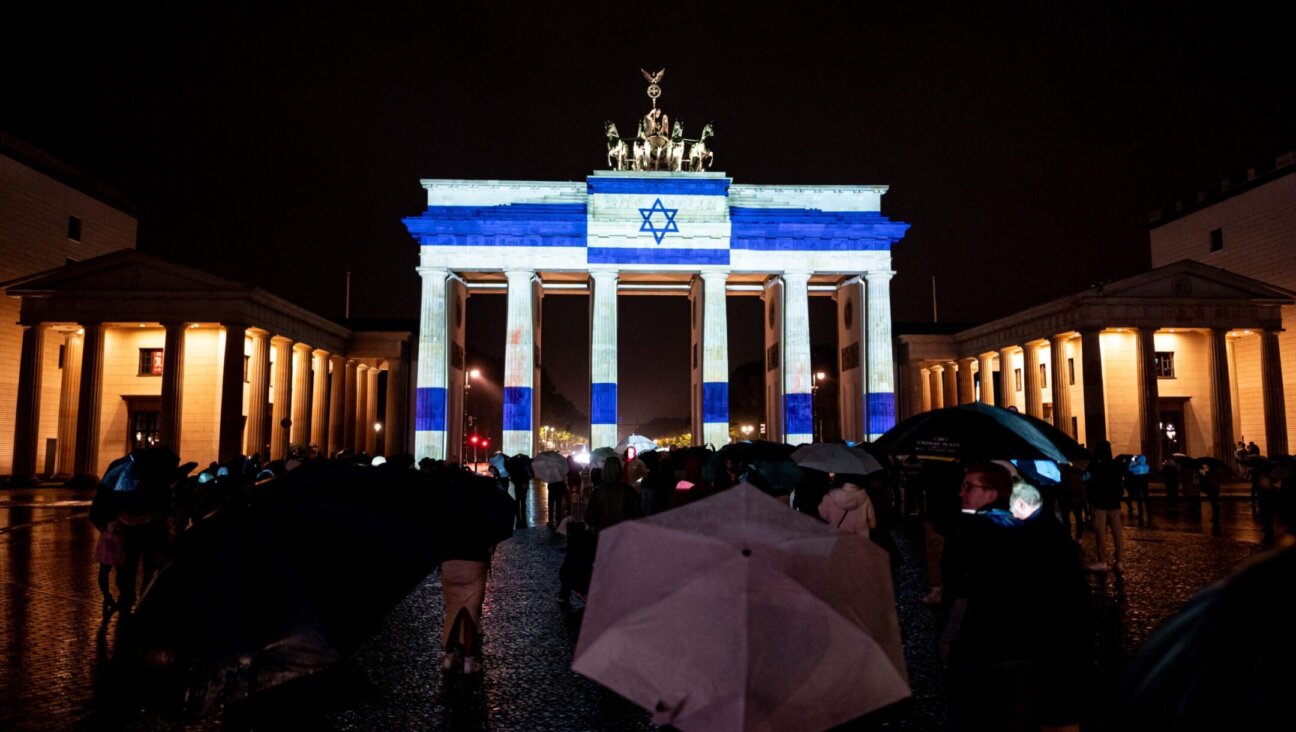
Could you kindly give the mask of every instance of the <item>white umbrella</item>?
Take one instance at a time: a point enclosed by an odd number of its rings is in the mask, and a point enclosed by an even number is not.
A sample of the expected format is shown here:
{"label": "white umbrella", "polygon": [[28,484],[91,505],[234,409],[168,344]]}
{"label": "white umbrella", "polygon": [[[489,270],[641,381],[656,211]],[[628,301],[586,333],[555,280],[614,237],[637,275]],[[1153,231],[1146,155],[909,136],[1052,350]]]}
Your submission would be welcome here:
{"label": "white umbrella", "polygon": [[634,447],[637,453],[653,451],[658,449],[658,445],[651,439],[642,435],[636,434],[632,434],[620,441],[614,449],[619,454],[624,454],[629,447]]}
{"label": "white umbrella", "polygon": [[547,483],[565,481],[569,468],[566,458],[556,451],[545,451],[538,454],[532,460],[532,470],[536,478]]}
{"label": "white umbrella", "polygon": [[871,455],[859,448],[851,448],[839,443],[814,443],[800,447],[791,454],[792,461],[804,468],[809,468],[829,473],[860,474],[868,474],[883,470],[882,465]]}
{"label": "white umbrella", "polygon": [[654,722],[684,729],[721,730],[794,729],[807,731],[830,728],[909,696],[887,554],[862,536],[841,532],[794,511],[750,485],[742,484],[715,496],[642,520],[626,521],[600,533],[600,546],[572,668],[654,712]]}

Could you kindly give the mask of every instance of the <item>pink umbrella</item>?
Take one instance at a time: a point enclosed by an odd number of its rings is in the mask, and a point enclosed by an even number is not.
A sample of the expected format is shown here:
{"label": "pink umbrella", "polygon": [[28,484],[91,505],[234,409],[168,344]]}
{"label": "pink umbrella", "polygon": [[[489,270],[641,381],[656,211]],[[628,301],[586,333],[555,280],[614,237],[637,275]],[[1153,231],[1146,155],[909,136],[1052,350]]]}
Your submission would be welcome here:
{"label": "pink umbrella", "polygon": [[624,522],[601,533],[591,589],[572,668],[654,712],[654,722],[684,729],[726,730],[827,729],[909,696],[887,554],[866,539],[838,531],[797,512],[746,483],[709,498],[645,519]]}

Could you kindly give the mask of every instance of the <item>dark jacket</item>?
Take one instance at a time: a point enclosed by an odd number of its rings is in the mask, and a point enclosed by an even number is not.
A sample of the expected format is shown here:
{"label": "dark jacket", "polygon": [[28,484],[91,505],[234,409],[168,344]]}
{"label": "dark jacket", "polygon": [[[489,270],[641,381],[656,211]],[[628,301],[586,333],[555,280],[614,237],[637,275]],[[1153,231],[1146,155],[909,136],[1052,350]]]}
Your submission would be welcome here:
{"label": "dark jacket", "polygon": [[607,528],[627,519],[636,518],[641,515],[641,500],[639,494],[627,484],[620,482],[604,483],[593,489],[586,512],[586,523],[595,530]]}
{"label": "dark jacket", "polygon": [[1089,479],[1086,484],[1086,488],[1090,503],[1097,510],[1119,510],[1122,494],[1122,469],[1119,463],[1112,460],[1095,459],[1089,466]]}

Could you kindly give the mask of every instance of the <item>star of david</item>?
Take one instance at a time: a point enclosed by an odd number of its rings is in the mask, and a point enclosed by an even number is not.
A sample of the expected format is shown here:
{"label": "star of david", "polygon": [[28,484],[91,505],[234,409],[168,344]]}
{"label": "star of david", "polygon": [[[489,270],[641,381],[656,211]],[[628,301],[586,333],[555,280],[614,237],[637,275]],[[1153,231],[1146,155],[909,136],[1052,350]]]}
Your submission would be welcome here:
{"label": "star of david", "polygon": [[[640,231],[652,232],[657,244],[660,244],[667,233],[674,232],[678,233],[679,229],[675,221],[675,217],[679,209],[677,208],[671,209],[665,208],[659,197],[650,208],[642,208],[638,209],[643,219]],[[657,228],[653,221],[653,216],[660,212],[665,220],[663,228]]]}

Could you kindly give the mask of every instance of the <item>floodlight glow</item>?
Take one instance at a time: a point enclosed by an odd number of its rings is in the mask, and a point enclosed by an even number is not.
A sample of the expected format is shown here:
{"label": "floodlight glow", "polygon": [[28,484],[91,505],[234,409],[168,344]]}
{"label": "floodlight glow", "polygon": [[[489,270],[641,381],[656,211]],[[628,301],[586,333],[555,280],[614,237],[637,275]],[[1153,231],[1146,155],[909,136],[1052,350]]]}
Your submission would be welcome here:
{"label": "floodlight glow", "polygon": [[576,462],[582,465],[589,465],[591,458],[591,454],[587,451],[581,450],[583,451],[577,453],[573,456]]}
{"label": "floodlight glow", "polygon": [[481,373],[479,369],[474,368],[469,371],[470,378],[475,379],[480,378]]}

